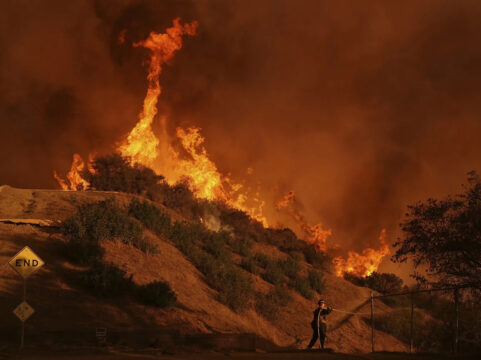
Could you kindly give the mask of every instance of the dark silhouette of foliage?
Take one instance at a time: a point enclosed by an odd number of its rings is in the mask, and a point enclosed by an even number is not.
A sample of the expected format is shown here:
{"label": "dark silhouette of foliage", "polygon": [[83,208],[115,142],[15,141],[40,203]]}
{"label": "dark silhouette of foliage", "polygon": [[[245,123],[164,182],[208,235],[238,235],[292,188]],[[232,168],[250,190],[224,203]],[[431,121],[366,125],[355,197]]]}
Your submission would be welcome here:
{"label": "dark silhouette of foliage", "polygon": [[258,275],[260,271],[258,266],[257,263],[253,257],[247,257],[241,260],[241,267],[248,271],[249,272],[255,275]]}
{"label": "dark silhouette of foliage", "polygon": [[308,280],[311,288],[317,292],[322,293],[325,288],[325,284],[323,274],[320,272],[314,270],[310,270],[308,274]]}
{"label": "dark silhouette of foliage", "polygon": [[138,194],[147,194],[163,177],[157,174],[151,169],[138,164],[131,165],[130,159],[123,157],[117,153],[107,155],[94,158],[92,165],[94,172],[86,172],[85,175],[90,184],[90,188],[97,190],[110,191],[115,191]]}
{"label": "dark silhouette of foliage", "polygon": [[360,277],[355,275],[351,273],[345,273],[343,278],[349,281],[358,286],[367,287],[383,294],[389,294],[398,293],[403,290],[403,282],[401,278],[394,274],[390,273],[382,273],[374,272],[370,275],[365,277]]}
{"label": "dark silhouette of foliage", "polygon": [[279,318],[280,308],[289,304],[293,300],[287,288],[282,286],[277,286],[266,294],[258,293],[256,297],[256,301],[255,306],[256,312],[268,320],[272,322],[276,322]]}
{"label": "dark silhouette of foliage", "polygon": [[127,295],[134,289],[134,284],[132,280],[132,274],[128,277],[126,276],[126,272],[112,264],[106,264],[98,262],[93,265],[91,269],[82,274],[82,281],[86,287],[94,291],[98,295],[113,297]]}
{"label": "dark silhouette of foliage", "polygon": [[154,306],[160,308],[165,308],[174,305],[177,299],[175,294],[168,283],[159,281],[155,281],[145,285],[139,286],[137,290],[137,296],[140,302],[146,305]]}
{"label": "dark silhouette of foliage", "polygon": [[116,238],[127,244],[139,245],[143,241],[142,234],[142,228],[136,221],[129,217],[126,211],[118,207],[113,199],[109,199],[101,202],[78,205],[76,213],[62,223],[61,228],[62,233],[68,237],[67,250],[67,255],[73,260],[82,263],[91,263],[102,258],[103,251],[100,246],[100,242],[109,239]]}
{"label": "dark silhouette of foliage", "polygon": [[289,285],[307,299],[312,300],[314,295],[311,288],[309,280],[300,276],[298,276],[290,280]]}
{"label": "dark silhouette of foliage", "polygon": [[481,182],[476,173],[470,172],[468,179],[468,185],[464,187],[463,193],[441,200],[432,199],[409,206],[404,220],[401,225],[404,236],[393,245],[398,248],[393,257],[394,261],[402,262],[411,259],[416,267],[426,269],[424,273],[413,274],[419,282],[443,285],[459,284],[473,286],[481,290]]}
{"label": "dark silhouette of foliage", "polygon": [[141,202],[137,199],[133,199],[130,204],[128,210],[129,214],[137,219],[143,223],[148,229],[152,231],[158,235],[164,235],[166,236],[170,234],[171,224],[171,220],[170,215],[165,212],[160,210],[153,204],[146,201]]}

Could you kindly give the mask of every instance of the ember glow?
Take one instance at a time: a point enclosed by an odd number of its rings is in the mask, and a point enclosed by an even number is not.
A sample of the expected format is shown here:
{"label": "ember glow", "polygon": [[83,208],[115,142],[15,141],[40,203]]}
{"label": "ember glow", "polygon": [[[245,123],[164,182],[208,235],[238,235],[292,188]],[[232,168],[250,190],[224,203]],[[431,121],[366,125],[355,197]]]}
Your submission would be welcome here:
{"label": "ember glow", "polygon": [[[204,145],[205,140],[199,127],[177,128],[174,137],[167,132],[167,117],[158,115],[157,103],[162,91],[159,80],[164,65],[173,59],[175,52],[182,48],[182,37],[186,35],[192,36],[196,35],[197,21],[182,25],[179,19],[175,19],[172,26],[163,33],[152,32],[145,41],[134,43],[133,47],[143,47],[150,51],[147,79],[148,87],[138,122],[118,146],[116,150],[131,161],[152,168],[156,173],[161,174],[170,185],[187,179],[190,188],[196,197],[209,200],[220,201],[232,207],[243,211],[267,227],[269,223],[262,211],[265,203],[258,189],[253,190],[242,183],[232,180],[229,175],[222,174],[216,165],[210,158]],[[339,247],[335,244],[328,244],[327,240],[332,234],[331,229],[325,229],[322,223],[310,224],[300,210],[294,191],[290,191],[274,205],[277,211],[287,213],[295,222],[302,233],[301,237],[320,251],[328,251]],[[359,253],[350,251],[346,259],[339,257],[334,259],[336,274],[341,277],[346,271],[363,277],[377,270],[383,258],[390,252],[383,231],[381,235],[381,247],[378,251],[368,248]],[[86,190],[90,184],[81,176],[84,170],[91,163],[91,158],[87,166],[79,154],[75,154],[71,169],[67,175],[67,180],[62,179],[55,171],[54,176],[63,190]],[[160,131],[156,135],[152,126],[155,120],[160,121]],[[125,42],[126,29],[119,34],[119,41]],[[254,170],[248,167],[246,174],[251,175]]]}
{"label": "ember glow", "polygon": [[390,254],[390,249],[386,239],[386,231],[384,228],[379,236],[380,246],[378,250],[367,248],[360,253],[349,251],[346,259],[339,257],[333,258],[333,263],[335,270],[336,276],[342,276],[346,273],[350,273],[362,277],[368,276],[378,269],[379,266],[384,257]]}

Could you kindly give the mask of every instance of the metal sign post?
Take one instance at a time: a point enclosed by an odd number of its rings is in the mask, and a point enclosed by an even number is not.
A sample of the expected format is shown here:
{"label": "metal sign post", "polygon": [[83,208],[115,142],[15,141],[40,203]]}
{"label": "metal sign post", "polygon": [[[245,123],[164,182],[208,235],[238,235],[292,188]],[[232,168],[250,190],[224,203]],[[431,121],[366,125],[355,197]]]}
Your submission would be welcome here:
{"label": "metal sign post", "polygon": [[26,301],[26,281],[28,277],[38,270],[45,264],[42,259],[35,254],[27,245],[20,251],[9,261],[9,265],[23,278],[23,301],[12,312],[18,317],[22,324],[21,327],[21,332],[20,349],[24,348],[25,330],[25,322],[35,311]]}
{"label": "metal sign post", "polygon": [[375,342],[374,338],[375,334],[374,329],[374,298],[372,290],[370,294],[371,302],[371,329],[372,351],[374,354],[375,350]]}

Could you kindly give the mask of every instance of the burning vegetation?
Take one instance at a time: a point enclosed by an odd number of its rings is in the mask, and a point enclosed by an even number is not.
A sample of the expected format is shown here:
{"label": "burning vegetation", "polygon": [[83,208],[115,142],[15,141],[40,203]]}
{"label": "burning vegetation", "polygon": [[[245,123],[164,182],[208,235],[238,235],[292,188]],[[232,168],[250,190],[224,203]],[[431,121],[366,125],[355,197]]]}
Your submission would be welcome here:
{"label": "burning vegetation", "polygon": [[[157,103],[162,90],[159,79],[164,65],[168,64],[173,59],[175,52],[181,49],[183,36],[196,36],[198,22],[194,22],[182,24],[178,18],[173,21],[173,26],[167,29],[165,33],[151,32],[146,40],[134,43],[133,47],[141,47],[149,50],[148,72],[147,76],[148,88],[138,122],[125,138],[117,147],[116,151],[133,166],[151,169],[170,186],[185,185],[196,198],[221,203],[228,207],[245,213],[264,227],[268,227],[269,223],[263,210],[265,203],[259,191],[254,191],[243,184],[232,180],[229,176],[221,173],[215,163],[210,159],[204,144],[205,140],[199,127],[177,128],[173,138],[167,133],[167,121],[165,117],[160,116],[161,128],[160,134],[155,134],[152,125],[157,116]],[[304,240],[313,246],[316,251],[323,252],[338,248],[337,244],[327,244],[332,231],[323,227],[322,222],[311,226],[302,213],[294,191],[289,191],[282,199],[275,203],[276,210],[287,214],[299,227]],[[365,248],[361,253],[349,251],[347,258],[336,257],[333,262],[335,273],[339,276],[349,273],[359,276],[368,276],[377,270],[384,257],[390,254],[389,246],[386,240],[386,233],[383,229],[380,238],[380,249]],[[71,168],[64,180],[54,171],[55,178],[62,190],[71,190],[102,189],[99,185],[88,179],[99,170],[94,167],[94,156],[90,154],[88,162],[84,161],[80,155],[74,154]],[[124,44],[127,30],[122,30],[117,40]],[[249,168],[246,174],[251,174],[253,170]]]}

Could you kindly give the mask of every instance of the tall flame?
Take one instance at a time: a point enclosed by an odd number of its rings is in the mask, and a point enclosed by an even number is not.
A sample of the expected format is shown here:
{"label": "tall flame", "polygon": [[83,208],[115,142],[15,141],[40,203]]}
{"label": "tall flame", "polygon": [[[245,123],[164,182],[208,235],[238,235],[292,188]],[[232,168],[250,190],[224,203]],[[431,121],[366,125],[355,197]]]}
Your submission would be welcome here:
{"label": "tall flame", "polygon": [[323,251],[327,251],[327,239],[332,233],[331,229],[326,230],[323,228],[322,223],[311,225],[309,224],[296,205],[296,196],[294,191],[290,191],[283,195],[285,196],[274,205],[278,211],[284,210],[293,218],[304,233],[306,237],[306,241],[314,245],[317,250]]}
{"label": "tall flame", "polygon": [[362,277],[368,276],[378,269],[379,266],[384,257],[390,254],[390,249],[386,239],[386,231],[384,228],[380,234],[379,238],[380,244],[380,248],[376,250],[369,248],[364,249],[361,253],[350,251],[348,253],[347,259],[340,257],[333,258],[333,263],[336,275],[338,276],[342,276],[346,273],[350,273]]}
{"label": "tall flame", "polygon": [[152,129],[152,123],[157,113],[157,106],[158,98],[161,92],[161,87],[159,81],[159,77],[162,71],[162,66],[172,59],[176,51],[182,48],[182,35],[195,35],[197,26],[197,22],[181,25],[179,17],[173,20],[173,26],[167,29],[165,33],[159,33],[151,32],[148,38],[144,41],[134,43],[133,47],[143,47],[149,49],[151,52],[148,75],[148,90],[143,105],[143,110],[139,117],[139,121],[128,135],[126,143],[120,146],[119,150],[122,155],[130,157],[135,162],[152,167],[157,156],[157,149],[159,142]]}
{"label": "tall flame", "polygon": [[188,157],[183,157],[173,147],[166,130],[166,119],[162,118],[162,132],[159,139],[153,132],[152,123],[157,113],[157,104],[161,91],[159,77],[162,71],[162,65],[168,63],[173,57],[174,53],[182,47],[182,35],[195,35],[197,22],[181,25],[179,19],[175,19],[172,27],[167,29],[165,35],[152,32],[147,40],[133,44],[137,47],[144,47],[150,50],[151,55],[147,77],[149,85],[143,106],[143,110],[139,117],[139,121],[128,135],[126,140],[118,149],[122,155],[131,158],[133,162],[142,164],[152,168],[163,175],[170,185],[184,178],[188,178],[191,189],[197,197],[212,200],[222,201],[229,205],[245,211],[254,218],[266,225],[267,221],[262,214],[263,203],[256,197],[252,197],[252,206],[247,206],[246,195],[239,193],[243,185],[234,183],[227,177],[222,175],[215,164],[209,157],[203,144],[204,140],[200,133],[200,128],[192,127],[186,129],[176,128],[176,134],[183,151]]}
{"label": "tall flame", "polygon": [[[196,21],[182,25],[177,17],[173,22],[173,26],[167,29],[165,33],[151,33],[147,39],[133,44],[134,47],[142,47],[150,50],[150,55],[147,79],[148,87],[141,112],[137,123],[117,149],[124,156],[130,158],[133,163],[138,163],[151,168],[163,176],[170,185],[187,178],[191,189],[196,196],[204,199],[221,201],[230,206],[243,211],[266,226],[269,224],[263,214],[264,201],[260,197],[259,190],[253,191],[242,184],[232,181],[229,176],[220,173],[215,163],[209,157],[199,127],[177,128],[175,135],[180,144],[175,146],[167,131],[166,118],[160,116],[160,134],[156,135],[153,130],[152,125],[157,113],[157,103],[162,90],[159,79],[164,64],[168,64],[176,52],[182,48],[182,36],[187,35],[194,36],[198,25]],[[390,253],[384,229],[380,235],[381,246],[379,250],[368,248],[359,253],[350,251],[346,260],[340,257],[334,259],[336,274],[340,276],[347,272],[365,276],[376,270],[384,257]],[[324,229],[321,223],[310,225],[301,212],[294,191],[289,191],[275,206],[277,210],[284,211],[292,217],[303,232],[306,241],[314,245],[318,251],[328,251],[327,240],[332,233],[330,229]],[[89,187],[89,182],[81,177],[86,166],[92,174],[92,153],[87,165],[78,154],[74,154],[72,166],[67,175],[67,180],[61,179],[55,171],[54,176],[63,190],[83,190]],[[124,44],[127,31],[122,29],[118,39],[118,44]],[[253,170],[249,167],[246,174],[251,175]]]}

